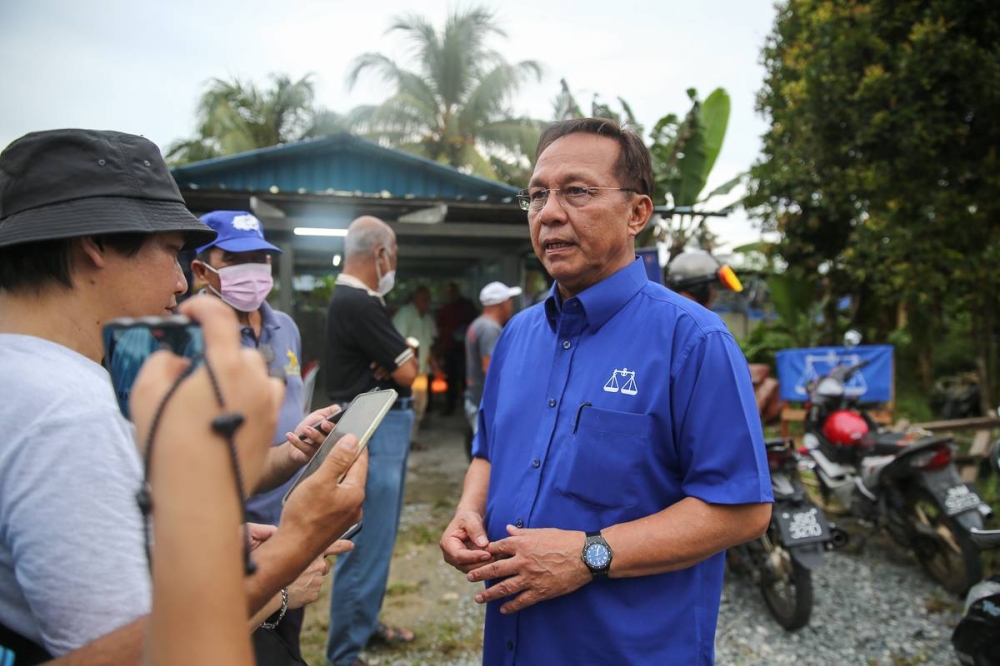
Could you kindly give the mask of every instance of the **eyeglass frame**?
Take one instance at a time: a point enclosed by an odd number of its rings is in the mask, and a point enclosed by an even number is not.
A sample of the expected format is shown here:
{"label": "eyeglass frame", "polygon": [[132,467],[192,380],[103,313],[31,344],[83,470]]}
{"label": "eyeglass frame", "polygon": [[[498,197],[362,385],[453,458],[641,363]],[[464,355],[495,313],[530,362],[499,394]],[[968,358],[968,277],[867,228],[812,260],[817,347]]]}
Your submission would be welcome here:
{"label": "eyeglass frame", "polygon": [[[523,189],[519,191],[516,197],[520,209],[527,212],[538,211],[542,209],[547,201],[549,195],[553,192],[563,192],[570,189],[577,189],[586,190],[589,196],[586,202],[580,205],[569,202],[573,208],[581,208],[587,205],[594,197],[595,191],[604,190],[615,190],[626,192],[639,193],[635,188],[615,187],[587,186],[571,186],[564,188],[541,188],[534,191],[537,193],[542,192],[546,192],[546,198],[542,205],[533,209],[532,206],[533,201],[530,199],[531,189]],[[556,195],[563,205],[567,203],[566,194]]]}

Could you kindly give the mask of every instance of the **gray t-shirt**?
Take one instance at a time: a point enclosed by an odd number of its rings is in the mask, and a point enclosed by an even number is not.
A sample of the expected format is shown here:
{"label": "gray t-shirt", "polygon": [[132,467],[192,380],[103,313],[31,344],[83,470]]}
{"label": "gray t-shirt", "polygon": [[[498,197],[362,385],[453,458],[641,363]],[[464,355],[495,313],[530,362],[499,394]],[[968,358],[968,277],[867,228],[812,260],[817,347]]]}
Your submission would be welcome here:
{"label": "gray t-shirt", "polygon": [[143,547],[141,517],[134,497],[141,484],[142,471],[131,425],[121,416],[107,372],[100,365],[63,346],[36,337],[1,334],[0,339],[0,589],[0,623],[38,643],[58,657],[150,612],[150,582]]}
{"label": "gray t-shirt", "polygon": [[466,398],[476,405],[481,402],[485,378],[482,366],[482,358],[491,356],[502,331],[502,327],[493,319],[485,315],[481,315],[471,323],[466,333],[466,375],[467,379]]}

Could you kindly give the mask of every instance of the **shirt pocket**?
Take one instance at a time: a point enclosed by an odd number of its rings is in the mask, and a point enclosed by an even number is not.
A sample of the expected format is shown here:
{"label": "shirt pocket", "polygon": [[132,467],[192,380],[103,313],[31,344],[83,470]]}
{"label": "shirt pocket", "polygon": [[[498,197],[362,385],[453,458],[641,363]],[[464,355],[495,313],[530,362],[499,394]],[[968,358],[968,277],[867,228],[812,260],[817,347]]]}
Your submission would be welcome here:
{"label": "shirt pocket", "polygon": [[651,415],[616,411],[586,406],[581,410],[573,436],[569,440],[570,449],[567,453],[568,471],[554,487],[561,493],[579,502],[599,508],[628,508],[638,504],[640,497],[640,470],[648,456],[653,423]]}

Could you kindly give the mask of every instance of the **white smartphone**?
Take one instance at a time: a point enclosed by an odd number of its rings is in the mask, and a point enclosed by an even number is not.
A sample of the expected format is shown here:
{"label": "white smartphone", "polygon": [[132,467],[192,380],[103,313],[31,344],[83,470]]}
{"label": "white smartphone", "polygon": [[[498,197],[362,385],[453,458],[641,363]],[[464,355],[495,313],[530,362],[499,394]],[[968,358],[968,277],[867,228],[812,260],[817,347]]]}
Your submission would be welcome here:
{"label": "white smartphone", "polygon": [[[338,440],[348,434],[354,435],[359,442],[357,456],[363,451],[372,435],[399,395],[393,388],[360,394],[349,404],[333,430],[329,433],[324,442],[303,469],[282,500],[284,504],[293,491],[306,479],[318,470]],[[337,483],[344,479],[342,474]]]}

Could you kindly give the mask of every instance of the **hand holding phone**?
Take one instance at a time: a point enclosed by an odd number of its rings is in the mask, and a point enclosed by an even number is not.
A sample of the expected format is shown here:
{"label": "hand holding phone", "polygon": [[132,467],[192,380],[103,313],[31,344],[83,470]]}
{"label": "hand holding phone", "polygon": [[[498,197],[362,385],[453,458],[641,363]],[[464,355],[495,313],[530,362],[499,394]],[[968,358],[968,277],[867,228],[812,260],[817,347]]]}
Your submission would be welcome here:
{"label": "hand holding phone", "polygon": [[[397,398],[399,393],[392,389],[359,394],[343,412],[334,429],[328,436],[285,495],[283,502],[287,502],[289,497],[301,483],[318,470],[337,442],[344,436],[350,434],[355,436],[358,441],[357,456],[366,447],[369,439]],[[338,481],[343,480],[343,473]]]}

